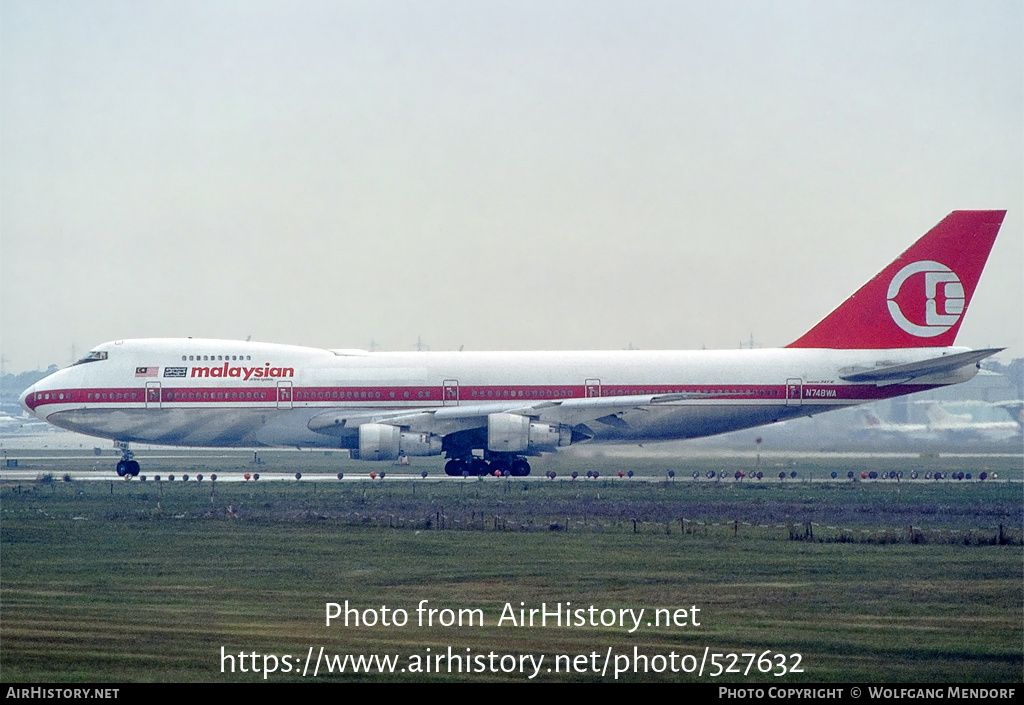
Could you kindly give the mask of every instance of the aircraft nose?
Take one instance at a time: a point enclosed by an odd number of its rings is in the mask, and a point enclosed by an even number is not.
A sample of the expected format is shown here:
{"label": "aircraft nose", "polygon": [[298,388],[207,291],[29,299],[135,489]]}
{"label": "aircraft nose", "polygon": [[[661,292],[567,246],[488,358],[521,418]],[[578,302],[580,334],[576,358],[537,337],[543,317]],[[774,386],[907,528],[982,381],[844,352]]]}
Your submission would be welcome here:
{"label": "aircraft nose", "polygon": [[35,385],[33,384],[20,395],[19,402],[21,407],[28,413],[34,415],[34,406],[29,400],[34,399]]}

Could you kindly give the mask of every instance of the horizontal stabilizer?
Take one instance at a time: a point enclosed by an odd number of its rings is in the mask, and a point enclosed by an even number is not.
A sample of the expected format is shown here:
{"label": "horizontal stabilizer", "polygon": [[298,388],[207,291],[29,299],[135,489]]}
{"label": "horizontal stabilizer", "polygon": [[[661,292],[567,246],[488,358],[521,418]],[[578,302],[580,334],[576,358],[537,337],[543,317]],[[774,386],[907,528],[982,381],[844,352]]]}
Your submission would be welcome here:
{"label": "horizontal stabilizer", "polygon": [[840,375],[843,380],[854,382],[875,382],[882,385],[887,384],[901,383],[927,376],[950,373],[960,368],[975,364],[988,357],[999,352],[1005,348],[977,350],[947,355],[907,364],[895,365],[860,371],[854,370],[847,374]]}

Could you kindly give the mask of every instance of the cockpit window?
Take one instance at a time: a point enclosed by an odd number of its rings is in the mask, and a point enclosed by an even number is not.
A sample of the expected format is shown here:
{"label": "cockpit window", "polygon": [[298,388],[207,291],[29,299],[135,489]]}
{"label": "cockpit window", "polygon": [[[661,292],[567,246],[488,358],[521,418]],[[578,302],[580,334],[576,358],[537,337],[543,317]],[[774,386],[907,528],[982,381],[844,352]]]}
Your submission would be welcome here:
{"label": "cockpit window", "polygon": [[91,351],[86,356],[75,362],[73,366],[98,361],[105,360],[109,357],[107,351]]}

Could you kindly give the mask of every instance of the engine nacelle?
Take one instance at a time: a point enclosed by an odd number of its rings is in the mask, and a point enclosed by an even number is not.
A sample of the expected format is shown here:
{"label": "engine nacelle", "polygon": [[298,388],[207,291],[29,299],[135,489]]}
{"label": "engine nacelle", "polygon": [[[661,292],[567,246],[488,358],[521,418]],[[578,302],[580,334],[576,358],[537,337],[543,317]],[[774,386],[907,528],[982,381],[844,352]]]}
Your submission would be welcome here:
{"label": "engine nacelle", "polygon": [[382,461],[399,459],[400,455],[415,456],[440,455],[442,448],[441,437],[428,433],[402,431],[399,427],[386,424],[367,423],[359,426],[359,460]]}
{"label": "engine nacelle", "polygon": [[400,436],[400,453],[409,456],[427,456],[440,455],[442,451],[442,438],[437,435],[424,432],[415,432],[403,431]]}
{"label": "engine nacelle", "polygon": [[570,445],[572,438],[571,427],[564,425],[554,425],[535,422],[528,417],[517,414],[505,413],[488,414],[488,450],[494,452],[522,453],[531,450],[552,450],[557,447]]}

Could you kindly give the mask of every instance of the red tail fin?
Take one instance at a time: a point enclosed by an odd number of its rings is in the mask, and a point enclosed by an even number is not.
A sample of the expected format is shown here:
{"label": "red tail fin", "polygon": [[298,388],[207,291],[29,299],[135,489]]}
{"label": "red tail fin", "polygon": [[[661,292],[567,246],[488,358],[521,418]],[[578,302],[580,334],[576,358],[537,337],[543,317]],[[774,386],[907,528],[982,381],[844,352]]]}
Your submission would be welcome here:
{"label": "red tail fin", "polygon": [[952,346],[1006,211],[954,211],[824,319],[788,347],[795,348],[849,348],[872,349],[923,347],[943,347]]}

